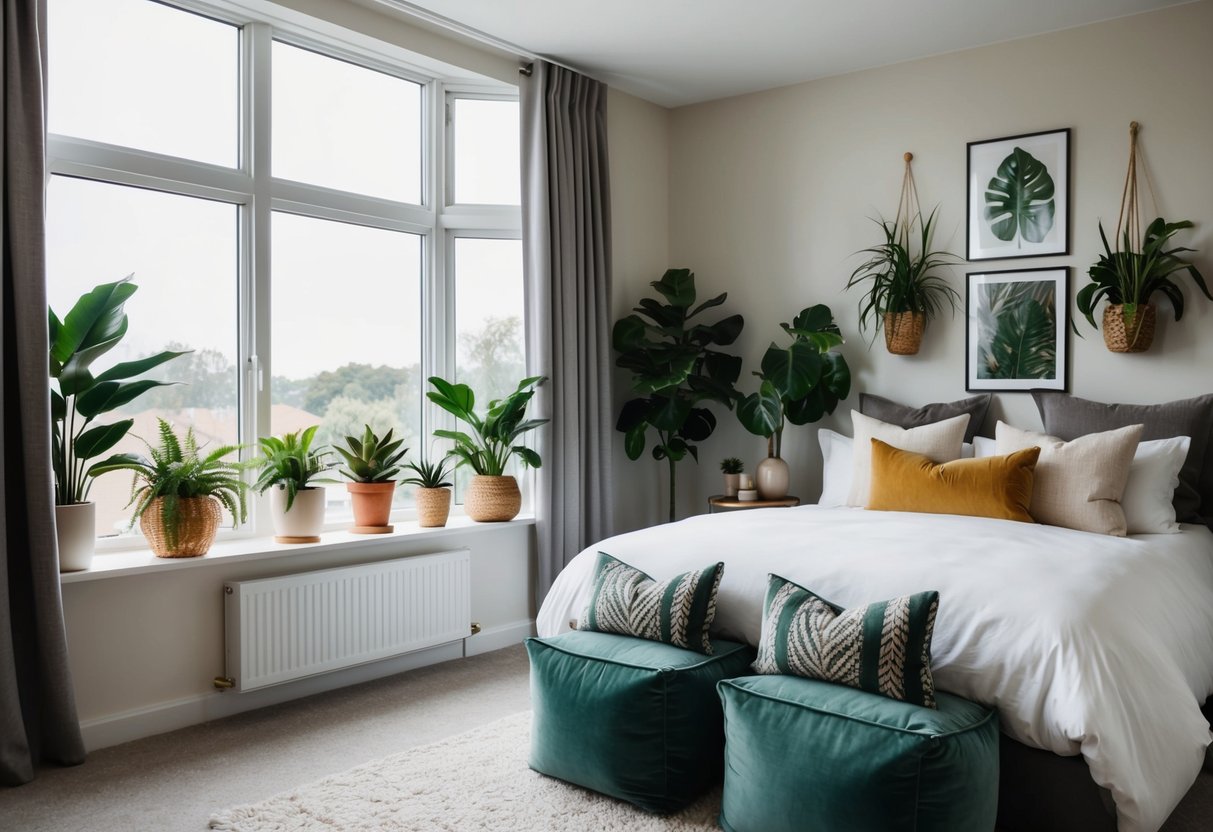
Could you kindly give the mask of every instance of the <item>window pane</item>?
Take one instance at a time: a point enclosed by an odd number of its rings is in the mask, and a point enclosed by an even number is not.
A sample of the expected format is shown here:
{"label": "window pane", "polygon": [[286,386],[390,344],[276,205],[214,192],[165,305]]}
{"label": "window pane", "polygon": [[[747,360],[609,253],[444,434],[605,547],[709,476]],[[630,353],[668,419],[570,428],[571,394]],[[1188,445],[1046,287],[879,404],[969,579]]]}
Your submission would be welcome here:
{"label": "window pane", "polygon": [[519,106],[516,101],[484,100],[456,98],[454,102],[454,202],[469,204],[520,204]]}
{"label": "window pane", "polygon": [[[274,213],[272,229],[272,342],[271,425],[274,435],[320,424],[316,441],[331,445],[369,425],[380,435],[392,428],[414,455],[420,449],[421,423],[421,236],[287,214]],[[345,485],[329,486],[329,520],[352,514]],[[397,504],[412,500],[408,489],[397,489]]]}
{"label": "window pane", "polygon": [[49,132],[84,138],[233,167],[238,163],[238,108],[239,28],[147,0],[51,0],[49,7]]}
{"label": "window pane", "polygon": [[[195,352],[174,360],[143,376],[181,383],[154,389],[121,408],[115,415],[134,419],[134,427],[113,452],[147,453],[139,437],[155,442],[158,416],[172,422],[181,434],[192,424],[199,440],[213,447],[239,442],[237,359],[238,208],[234,205],[55,175],[49,184],[47,220],[48,290],[50,306],[62,318],[81,295],[98,285],[132,275],[138,289],[125,305],[130,327],[123,341],[94,365],[94,372],[167,349],[191,349]],[[116,471],[96,478],[89,497],[97,503],[98,535],[112,535],[126,528],[131,475]]]}
{"label": "window pane", "polygon": [[421,85],[279,42],[273,42],[273,145],[272,164],[275,177],[416,204],[421,203]]}

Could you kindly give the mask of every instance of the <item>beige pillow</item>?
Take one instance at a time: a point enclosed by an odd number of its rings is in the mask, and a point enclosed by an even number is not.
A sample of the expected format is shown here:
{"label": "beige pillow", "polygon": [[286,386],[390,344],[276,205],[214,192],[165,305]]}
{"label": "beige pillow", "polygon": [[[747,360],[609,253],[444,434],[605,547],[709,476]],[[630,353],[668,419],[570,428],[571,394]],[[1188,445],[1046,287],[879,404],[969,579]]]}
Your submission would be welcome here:
{"label": "beige pillow", "polygon": [[1118,536],[1126,536],[1126,519],[1121,503],[1133,458],[1143,429],[1143,425],[1134,425],[1114,430],[1086,435],[1069,442],[1045,434],[1017,429],[999,421],[996,426],[997,454],[1005,454],[1036,445],[1042,449],[1036,468],[1030,511],[1037,522],[1096,533]]}
{"label": "beige pillow", "polygon": [[923,455],[937,463],[952,461],[961,458],[963,440],[970,417],[967,413],[938,422],[911,428],[904,428],[881,421],[852,410],[853,431],[854,435],[852,456],[853,476],[847,504],[851,506],[865,507],[868,502],[871,478],[872,438],[878,439],[895,448]]}

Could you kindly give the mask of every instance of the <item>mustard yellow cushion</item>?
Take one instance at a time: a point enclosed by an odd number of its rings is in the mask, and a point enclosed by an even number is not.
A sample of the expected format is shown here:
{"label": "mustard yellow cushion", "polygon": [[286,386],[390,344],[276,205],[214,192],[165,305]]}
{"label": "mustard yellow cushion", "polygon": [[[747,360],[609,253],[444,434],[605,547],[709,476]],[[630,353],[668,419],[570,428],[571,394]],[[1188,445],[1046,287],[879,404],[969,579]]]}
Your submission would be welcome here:
{"label": "mustard yellow cushion", "polygon": [[1031,447],[1006,455],[937,463],[923,455],[899,449],[877,439],[871,439],[871,486],[867,508],[872,510],[903,511],[989,517],[1030,523],[1035,521],[1029,512],[1032,497],[1035,469],[1041,448]]}

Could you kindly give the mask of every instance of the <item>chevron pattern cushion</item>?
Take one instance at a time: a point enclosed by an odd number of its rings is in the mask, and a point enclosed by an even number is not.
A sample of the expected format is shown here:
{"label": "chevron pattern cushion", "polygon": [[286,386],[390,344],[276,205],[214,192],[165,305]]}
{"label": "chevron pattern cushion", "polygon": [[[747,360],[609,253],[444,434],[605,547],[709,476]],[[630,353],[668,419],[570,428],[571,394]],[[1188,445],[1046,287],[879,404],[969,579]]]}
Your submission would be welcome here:
{"label": "chevron pattern cushion", "polygon": [[725,564],[717,563],[703,569],[678,575],[659,583],[645,573],[605,553],[600,551],[590,600],[577,629],[620,634],[652,640],[710,655],[712,651],[708,633],[716,611],[716,595]]}
{"label": "chevron pattern cushion", "polygon": [[939,595],[934,591],[918,593],[847,610],[837,607],[797,584],[773,574],[769,576],[758,655],[752,669],[758,674],[788,674],[834,682],[929,708],[936,707],[930,664],[930,648]]}

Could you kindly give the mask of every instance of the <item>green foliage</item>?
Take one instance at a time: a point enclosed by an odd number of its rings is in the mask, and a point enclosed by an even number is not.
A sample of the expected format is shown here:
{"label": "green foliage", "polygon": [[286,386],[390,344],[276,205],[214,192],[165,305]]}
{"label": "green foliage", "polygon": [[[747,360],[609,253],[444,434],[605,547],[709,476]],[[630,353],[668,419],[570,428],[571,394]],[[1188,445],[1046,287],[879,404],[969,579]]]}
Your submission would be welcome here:
{"label": "green foliage", "polygon": [[1090,282],[1077,292],[1076,304],[1093,328],[1097,328],[1093,313],[1103,299],[1114,305],[1123,304],[1126,323],[1134,317],[1139,304],[1147,304],[1155,293],[1162,292],[1171,302],[1176,322],[1181,319],[1184,309],[1184,297],[1178,285],[1170,276],[1186,270],[1195,284],[1206,297],[1213,300],[1206,282],[1196,267],[1178,255],[1195,250],[1179,246],[1167,249],[1172,237],[1179,231],[1194,227],[1191,221],[1169,223],[1159,216],[1147,226],[1142,243],[1136,251],[1128,229],[1123,232],[1122,250],[1113,252],[1101,224],[1098,228],[1105,251],[1089,270]]}
{"label": "green foliage", "polygon": [[1057,377],[1056,334],[1056,284],[1051,281],[1025,281],[993,284],[980,287],[984,297],[978,312],[978,324],[980,331],[976,370],[979,379],[1052,379]]}
{"label": "green foliage", "polygon": [[394,398],[399,387],[409,384],[410,373],[408,369],[383,365],[373,366],[368,364],[350,363],[331,371],[321,372],[309,380],[302,401],[302,408],[313,414],[322,414],[333,399],[339,396],[343,396],[368,402]]}
{"label": "green foliage", "polygon": [[743,472],[744,468],[744,463],[740,458],[734,457],[730,457],[723,459],[720,463],[720,470],[725,474],[739,474]]}
{"label": "green foliage", "polygon": [[1000,165],[994,177],[989,182],[986,187],[984,216],[996,238],[1005,242],[1018,238],[1034,243],[1041,243],[1054,224],[1055,212],[1055,184],[1046,166],[1022,148],[1015,147]]}
{"label": "green foliage", "polygon": [[423,488],[442,488],[451,486],[450,475],[448,468],[449,457],[444,457],[432,462],[422,458],[416,462],[407,462],[404,467],[414,472],[415,476],[404,479],[403,483]]}
{"label": "green foliage", "polygon": [[[937,269],[960,262],[954,255],[943,251],[933,252],[930,248],[937,208],[923,223],[919,215],[905,224],[874,219],[884,232],[885,243],[858,252],[872,256],[853,271],[846,286],[847,290],[869,283],[859,302],[859,322],[861,331],[871,325],[873,340],[883,325],[883,317],[886,313],[915,312],[923,313],[928,323],[948,304],[955,313],[960,294],[943,278],[933,273]],[[916,221],[920,224],[917,254],[912,253],[910,235]]]}
{"label": "green foliage", "polygon": [[525,375],[525,355],[522,337],[523,329],[522,321],[518,316],[498,317],[491,316],[485,319],[483,327],[478,331],[461,333],[459,337],[458,365],[460,378],[473,389],[481,392],[482,397],[491,399],[505,397],[513,390],[517,380]]}
{"label": "green foliage", "polygon": [[275,486],[286,488],[287,494],[286,511],[290,510],[298,491],[309,487],[310,482],[325,482],[316,477],[335,466],[329,452],[320,446],[314,451],[311,446],[318,427],[312,426],[301,432],[286,433],[281,437],[264,437],[258,440],[264,456],[253,462],[260,467],[260,475],[252,487],[260,494]]}
{"label": "green foliage", "polygon": [[192,351],[185,345],[178,342],[171,342],[165,345],[165,350],[182,353],[172,366],[173,374],[184,382],[161,387],[150,391],[142,400],[143,409],[159,409],[167,411],[180,411],[189,408],[203,408],[212,409],[229,408],[235,405],[237,393],[237,369],[224,353],[213,349],[201,349]]}
{"label": "green foliage", "polygon": [[401,447],[403,439],[393,440],[393,430],[389,429],[382,438],[376,435],[370,426],[366,425],[361,437],[347,435],[344,438],[349,450],[338,445],[333,448],[344,460],[347,466],[339,472],[354,482],[369,483],[388,482],[402,469],[400,462],[409,449]]}
{"label": "green foliage", "polygon": [[521,435],[546,423],[547,419],[523,420],[526,407],[534,394],[534,388],[546,379],[540,376],[523,379],[511,394],[499,400],[491,400],[483,417],[475,412],[475,395],[467,384],[452,384],[438,377],[431,377],[428,382],[436,389],[427,393],[427,397],[437,405],[468,425],[475,435],[460,431],[436,430],[433,435],[453,440],[455,444],[448,455],[458,459],[457,465],[466,465],[479,475],[502,476],[511,457],[516,456],[525,464],[538,469],[542,464],[539,454],[532,449],[515,443]]}
{"label": "green foliage", "polygon": [[145,440],[150,458],[134,454],[115,455],[93,467],[97,474],[117,470],[130,470],[134,472],[130,504],[135,506],[131,524],[140,518],[156,498],[163,498],[160,511],[167,545],[172,549],[177,543],[180,498],[215,497],[237,522],[243,523],[247,517],[245,496],[248,487],[241,477],[246,464],[223,459],[239,450],[239,446],[231,445],[219,447],[202,456],[192,428],[188,429],[184,440],[180,440],[169,423],[159,418],[159,445],[155,446]]}
{"label": "green foliage", "polygon": [[644,451],[648,429],[655,429],[658,438],[651,451],[653,458],[668,461],[670,473],[670,520],[674,520],[675,464],[689,454],[698,461],[697,444],[711,436],[717,424],[715,414],[701,403],[716,402],[731,410],[740,396],[734,386],[741,372],[741,358],[712,348],[733,344],[745,325],[741,315],[731,315],[712,324],[690,323],[701,312],[724,304],[727,292],[696,304],[695,277],[689,269],[670,269],[658,280],[650,284],[664,299],[643,298],[630,314],[616,322],[613,331],[613,347],[619,353],[615,365],[632,372],[632,389],[640,396],[625,403],[615,426],[625,434],[625,451],[630,459],[638,459]]}
{"label": "green foliage", "polygon": [[758,392],[745,396],[738,404],[737,413],[740,423],[751,433],[774,440],[772,449],[777,457],[781,452],[781,441],[785,420],[800,425],[816,422],[835,409],[840,401],[849,395],[851,380],[850,370],[844,357],[832,349],[845,343],[828,306],[819,304],[801,310],[792,323],[781,323],[782,328],[793,340],[785,349],[772,342],[763,357],[760,370],[753,373],[762,380]]}
{"label": "green foliage", "polygon": [[128,275],[124,280],[100,285],[79,298],[63,320],[48,308],[49,338],[49,372],[58,389],[51,389],[52,435],[52,461],[57,506],[86,502],[93,478],[112,468],[110,463],[126,458],[119,454],[90,466],[88,462],[110,450],[125,437],[134,421],[130,419],[95,425],[96,418],[124,406],[154,388],[166,386],[166,382],[135,378],[185,353],[178,351],[166,351],[138,360],[118,363],[95,377],[90,369],[93,362],[119,344],[128,330],[128,319],[123,306],[138,288]]}

